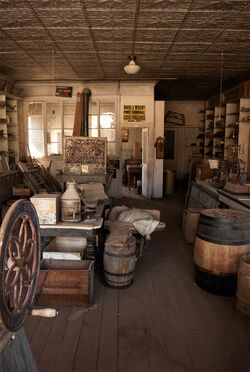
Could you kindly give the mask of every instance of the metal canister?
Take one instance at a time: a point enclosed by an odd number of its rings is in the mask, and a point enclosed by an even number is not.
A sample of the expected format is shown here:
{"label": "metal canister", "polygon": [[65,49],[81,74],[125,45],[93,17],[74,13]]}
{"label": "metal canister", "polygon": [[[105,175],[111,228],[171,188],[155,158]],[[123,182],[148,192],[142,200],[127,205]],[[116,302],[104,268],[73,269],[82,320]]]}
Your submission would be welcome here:
{"label": "metal canister", "polygon": [[81,220],[81,198],[79,194],[76,189],[76,184],[74,180],[69,180],[66,184],[66,190],[64,193],[61,198],[61,220],[65,222],[80,222]]}

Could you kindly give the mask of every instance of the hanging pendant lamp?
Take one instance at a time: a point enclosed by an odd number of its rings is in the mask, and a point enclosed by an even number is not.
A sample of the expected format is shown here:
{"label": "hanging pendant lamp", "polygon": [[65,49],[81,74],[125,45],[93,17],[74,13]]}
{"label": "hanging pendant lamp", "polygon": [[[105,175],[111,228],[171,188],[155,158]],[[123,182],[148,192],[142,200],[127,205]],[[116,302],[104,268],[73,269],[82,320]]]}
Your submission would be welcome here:
{"label": "hanging pendant lamp", "polygon": [[137,58],[134,56],[130,56],[128,57],[130,61],[128,65],[124,66],[124,69],[127,74],[135,74],[139,72],[140,70],[140,66],[136,64],[135,59]]}

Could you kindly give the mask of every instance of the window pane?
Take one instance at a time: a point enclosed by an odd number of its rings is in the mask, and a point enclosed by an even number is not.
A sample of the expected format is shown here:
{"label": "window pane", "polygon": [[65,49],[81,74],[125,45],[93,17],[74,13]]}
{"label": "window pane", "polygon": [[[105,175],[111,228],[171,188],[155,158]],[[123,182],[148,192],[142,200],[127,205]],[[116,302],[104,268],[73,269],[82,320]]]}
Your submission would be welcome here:
{"label": "window pane", "polygon": [[103,128],[115,128],[115,118],[114,114],[110,113],[111,114],[104,114],[106,115],[102,114],[100,117],[100,127]]}
{"label": "window pane", "polygon": [[44,135],[43,130],[29,130],[29,144],[33,144],[31,143],[36,142],[40,143],[44,141]]}
{"label": "window pane", "polygon": [[109,113],[114,114],[115,112],[115,102],[100,102],[100,115],[105,114],[111,114]]}
{"label": "window pane", "polygon": [[101,129],[100,132],[100,136],[103,137],[107,137],[107,141],[110,142],[110,141],[112,142],[116,140],[116,133],[115,129]]}
{"label": "window pane", "polygon": [[68,116],[64,116],[64,128],[73,128],[74,126],[74,116],[72,115],[66,115]]}
{"label": "window pane", "polygon": [[31,129],[43,129],[43,118],[41,117],[35,117],[29,116],[28,119],[28,128]]}
{"label": "window pane", "polygon": [[73,104],[64,104],[64,115],[75,115],[75,106],[77,105]]}
{"label": "window pane", "polygon": [[73,128],[71,129],[64,129],[64,136],[72,136],[73,134]]}
{"label": "window pane", "polygon": [[89,102],[89,115],[98,115],[98,107],[97,102]]}
{"label": "window pane", "polygon": [[42,143],[29,143],[29,148],[31,155],[35,157],[40,158],[44,157],[44,144]]}
{"label": "window pane", "polygon": [[89,136],[92,137],[98,137],[98,129],[89,129]]}
{"label": "window pane", "polygon": [[28,116],[37,115],[39,116],[42,115],[42,103],[29,103],[28,110]]}
{"label": "window pane", "polygon": [[62,153],[62,144],[60,143],[50,143],[52,144],[48,144],[48,149],[47,147],[48,155],[48,156],[53,155],[63,154]]}
{"label": "window pane", "polygon": [[61,114],[61,105],[60,103],[56,103],[52,102],[53,103],[47,103],[47,108],[46,112],[47,116],[52,117],[55,115],[56,115],[60,116]]}
{"label": "window pane", "polygon": [[57,128],[61,129],[61,116],[54,116],[52,117],[47,117],[47,121],[48,129]]}
{"label": "window pane", "polygon": [[47,139],[48,143],[55,142],[61,142],[61,129],[52,129],[47,132]]}
{"label": "window pane", "polygon": [[98,116],[89,116],[89,128],[98,128]]}

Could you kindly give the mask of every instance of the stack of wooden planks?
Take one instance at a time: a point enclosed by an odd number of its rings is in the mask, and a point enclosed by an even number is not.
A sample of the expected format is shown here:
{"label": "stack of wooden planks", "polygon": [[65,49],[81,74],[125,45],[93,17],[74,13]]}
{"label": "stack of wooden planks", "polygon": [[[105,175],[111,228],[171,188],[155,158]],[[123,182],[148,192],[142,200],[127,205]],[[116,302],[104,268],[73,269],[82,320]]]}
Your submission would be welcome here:
{"label": "stack of wooden planks", "polygon": [[21,170],[23,174],[24,182],[34,194],[60,192],[61,190],[61,186],[54,178],[50,173],[37,159],[29,157],[26,163],[19,161],[18,164],[19,169]]}

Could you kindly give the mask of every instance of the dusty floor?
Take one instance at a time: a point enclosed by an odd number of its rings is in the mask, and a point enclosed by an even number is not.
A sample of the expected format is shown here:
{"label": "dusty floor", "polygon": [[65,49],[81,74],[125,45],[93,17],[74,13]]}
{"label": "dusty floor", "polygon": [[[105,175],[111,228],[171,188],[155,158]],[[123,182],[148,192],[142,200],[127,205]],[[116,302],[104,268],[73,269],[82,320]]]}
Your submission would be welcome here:
{"label": "dusty floor", "polygon": [[207,371],[211,372],[224,371],[248,371],[249,318],[236,311],[236,297],[221,297],[206,292],[199,288],[194,281],[193,258],[193,248],[185,242],[181,229],[181,219],[185,195],[183,188],[179,187],[176,193],[162,200],[145,200],[142,196],[113,201],[113,205],[126,205],[161,210],[161,220],[166,222],[166,230],[153,234],[149,249],[145,250],[142,258],[138,260],[134,277],[134,283],[127,289],[110,289],[104,285],[102,276],[96,272],[93,307],[88,310],[83,308],[60,308],[58,317],[51,319],[29,317],[25,325],[25,330],[40,371],[128,371],[132,372],[143,371]]}

